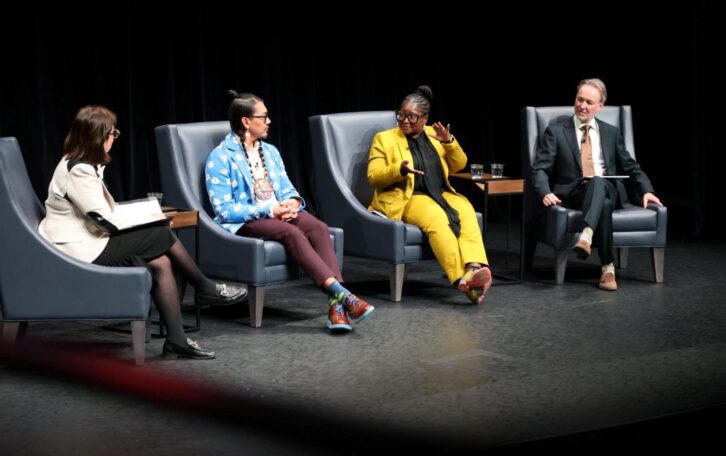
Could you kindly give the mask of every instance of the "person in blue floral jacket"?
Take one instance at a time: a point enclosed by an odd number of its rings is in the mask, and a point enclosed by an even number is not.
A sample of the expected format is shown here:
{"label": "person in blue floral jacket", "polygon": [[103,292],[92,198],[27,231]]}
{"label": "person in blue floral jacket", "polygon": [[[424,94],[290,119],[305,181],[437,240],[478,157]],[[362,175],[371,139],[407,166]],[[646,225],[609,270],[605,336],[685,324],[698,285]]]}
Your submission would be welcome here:
{"label": "person in blue floral jacket", "polygon": [[346,332],[352,330],[349,318],[359,323],[373,312],[374,307],[348,291],[342,284],[343,280],[326,224],[304,210],[305,202],[288,177],[280,154],[276,147],[262,140],[267,138],[271,122],[267,109],[262,99],[252,94],[229,91],[232,98],[228,111],[231,131],[210,154],[206,164],[205,181],[216,222],[231,233],[251,237],[262,237],[280,242],[311,279],[329,294],[328,328],[335,332]]}

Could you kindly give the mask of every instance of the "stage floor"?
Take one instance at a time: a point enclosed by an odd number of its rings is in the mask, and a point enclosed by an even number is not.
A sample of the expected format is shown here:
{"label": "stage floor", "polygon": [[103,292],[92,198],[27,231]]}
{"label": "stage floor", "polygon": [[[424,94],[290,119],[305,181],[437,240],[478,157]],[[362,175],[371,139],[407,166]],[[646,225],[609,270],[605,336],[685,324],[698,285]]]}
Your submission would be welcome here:
{"label": "stage floor", "polygon": [[[636,437],[644,445],[696,444],[717,436],[696,421],[704,409],[723,415],[726,398],[726,309],[722,287],[726,282],[726,241],[683,243],[671,240],[665,251],[665,283],[653,284],[648,249],[631,249],[628,268],[617,272],[618,292],[605,292],[596,287],[601,270],[595,257],[583,262],[571,255],[564,285],[554,286],[551,252],[540,246],[533,270],[522,284],[493,287],[482,306],[473,306],[447,283],[434,260],[411,266],[401,303],[389,302],[386,264],[346,256],[344,271],[348,287],[377,307],[373,315],[347,336],[330,335],[326,329],[327,299],[307,278],[270,287],[261,328],[250,329],[247,305],[203,310],[202,332],[192,335],[206,348],[218,351],[216,360],[188,361],[161,357],[162,340],[154,339],[147,347],[147,366],[140,369],[127,365],[132,356],[130,336],[99,330],[99,322],[62,322],[30,324],[26,339],[57,350],[70,345],[120,358],[121,371],[143,371],[215,388],[235,400],[274,407],[257,428],[229,412],[229,419],[152,402],[131,391],[103,389],[67,374],[45,375],[40,368],[7,363],[0,368],[0,448],[3,454],[34,454],[57,448],[60,454],[109,450],[113,453],[184,454],[206,450],[219,454],[247,453],[366,452],[382,434],[381,445],[394,444],[396,435],[445,448],[468,450],[503,445],[598,445]],[[278,414],[287,410],[320,418],[331,435],[300,440],[293,423]],[[501,240],[495,225],[488,250],[494,267],[502,261]],[[673,415],[682,421],[652,420]]]}

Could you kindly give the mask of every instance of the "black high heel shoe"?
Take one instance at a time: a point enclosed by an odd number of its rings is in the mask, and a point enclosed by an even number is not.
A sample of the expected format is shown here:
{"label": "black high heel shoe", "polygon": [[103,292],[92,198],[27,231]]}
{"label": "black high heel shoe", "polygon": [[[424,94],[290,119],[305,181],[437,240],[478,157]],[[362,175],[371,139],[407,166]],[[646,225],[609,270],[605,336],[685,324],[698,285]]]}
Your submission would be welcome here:
{"label": "black high heel shoe", "polygon": [[195,302],[198,306],[203,307],[214,305],[231,305],[242,301],[247,298],[247,290],[243,288],[229,285],[222,283],[215,283],[215,291],[213,295],[206,295],[195,290]]}
{"label": "black high heel shoe", "polygon": [[197,342],[187,337],[185,345],[179,345],[167,339],[163,346],[163,355],[172,354],[176,354],[179,358],[202,359],[215,359],[216,353],[212,351],[203,350],[198,344]]}

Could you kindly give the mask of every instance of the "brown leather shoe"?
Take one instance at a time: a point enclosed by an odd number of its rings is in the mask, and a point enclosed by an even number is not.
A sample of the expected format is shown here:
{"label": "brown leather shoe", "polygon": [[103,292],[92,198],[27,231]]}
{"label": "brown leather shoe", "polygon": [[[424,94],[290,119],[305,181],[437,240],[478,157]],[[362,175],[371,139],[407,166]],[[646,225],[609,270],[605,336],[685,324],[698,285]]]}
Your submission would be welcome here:
{"label": "brown leather shoe", "polygon": [[581,238],[577,242],[574,247],[574,251],[576,252],[578,258],[583,260],[588,258],[591,253],[591,248],[590,244],[585,241],[585,240]]}
{"label": "brown leather shoe", "polygon": [[613,291],[617,290],[617,284],[615,278],[615,274],[612,272],[604,272],[601,277],[598,285],[600,289],[608,291]]}

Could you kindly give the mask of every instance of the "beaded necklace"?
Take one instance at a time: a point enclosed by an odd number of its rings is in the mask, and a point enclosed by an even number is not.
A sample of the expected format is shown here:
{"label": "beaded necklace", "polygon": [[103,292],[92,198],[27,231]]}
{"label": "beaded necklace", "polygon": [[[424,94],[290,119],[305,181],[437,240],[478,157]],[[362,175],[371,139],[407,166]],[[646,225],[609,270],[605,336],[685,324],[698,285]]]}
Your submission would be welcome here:
{"label": "beaded necklace", "polygon": [[266,201],[274,198],[274,192],[265,161],[261,141],[258,141],[258,147],[257,151],[260,162],[255,165],[262,164],[263,176],[258,178],[255,176],[260,173],[255,173],[251,162],[249,153],[247,149],[247,145],[242,141],[240,141],[244,150],[249,171],[253,179],[253,193],[257,201]]}

